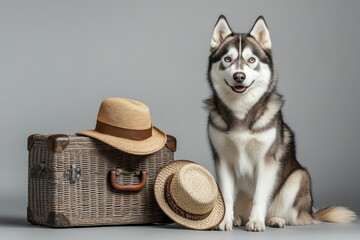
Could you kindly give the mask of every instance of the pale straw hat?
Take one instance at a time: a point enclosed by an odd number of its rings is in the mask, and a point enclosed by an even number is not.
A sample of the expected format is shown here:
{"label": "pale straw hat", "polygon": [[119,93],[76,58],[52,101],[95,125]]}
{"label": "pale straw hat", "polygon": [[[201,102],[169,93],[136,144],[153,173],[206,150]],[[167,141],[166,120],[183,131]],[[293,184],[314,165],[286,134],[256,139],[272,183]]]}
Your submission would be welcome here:
{"label": "pale straw hat", "polygon": [[179,160],[170,163],[162,168],[156,178],[154,190],[156,201],[165,214],[175,222],[188,228],[199,230],[213,229],[217,227],[224,217],[225,211],[224,201],[213,176],[210,172],[201,166],[193,162],[185,160]]}
{"label": "pale straw hat", "polygon": [[166,144],[166,134],[156,127],[153,127],[149,108],[143,103],[135,100],[123,98],[107,98],[101,103],[97,117],[97,122],[95,130],[89,130],[76,133],[94,138],[125,152],[137,155],[144,155],[153,153],[161,149]]}

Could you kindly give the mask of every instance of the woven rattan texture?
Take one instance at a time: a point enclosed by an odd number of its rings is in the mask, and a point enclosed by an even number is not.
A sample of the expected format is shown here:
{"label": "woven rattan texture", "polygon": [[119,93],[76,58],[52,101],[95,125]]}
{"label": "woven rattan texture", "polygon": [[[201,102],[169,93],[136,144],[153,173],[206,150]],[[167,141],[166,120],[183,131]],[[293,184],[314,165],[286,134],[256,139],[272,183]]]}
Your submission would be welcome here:
{"label": "woven rattan texture", "polygon": [[[47,149],[47,135],[37,135],[33,137],[34,144],[29,152],[28,206],[31,215],[31,219],[34,224],[62,227],[62,217],[66,220],[64,226],[112,225],[129,224],[142,224],[162,222],[165,216],[159,208],[155,200],[153,189],[155,178],[161,167],[174,159],[174,153],[165,146],[159,151],[153,154],[142,156],[127,154],[101,142],[87,137],[69,136],[70,143],[63,152],[57,154]],[[146,170],[148,174],[145,188],[138,192],[115,192],[110,185],[110,170],[119,168]],[[81,177],[73,184],[64,178],[64,171],[73,166],[81,169]],[[122,184],[139,184],[139,177],[119,175],[117,181]],[[44,173],[49,173],[36,178],[32,174],[33,168],[42,168]],[[59,221],[59,215],[53,214],[60,214],[61,218]]]}

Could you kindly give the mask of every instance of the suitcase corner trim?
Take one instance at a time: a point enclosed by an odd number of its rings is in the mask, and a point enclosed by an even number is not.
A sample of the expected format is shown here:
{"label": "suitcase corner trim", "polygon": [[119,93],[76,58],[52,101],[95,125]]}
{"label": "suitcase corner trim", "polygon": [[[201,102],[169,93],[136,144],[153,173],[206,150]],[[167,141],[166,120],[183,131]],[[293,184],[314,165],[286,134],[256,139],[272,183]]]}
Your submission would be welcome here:
{"label": "suitcase corner trim", "polygon": [[46,223],[51,227],[58,228],[62,228],[71,227],[71,225],[70,221],[63,213],[59,212],[50,212],[47,218]]}
{"label": "suitcase corner trim", "polygon": [[56,135],[52,135],[48,136],[47,140],[47,144],[48,150],[56,153],[60,153],[64,151],[69,144],[69,136],[65,134],[54,134]]}
{"label": "suitcase corner trim", "polygon": [[173,152],[175,152],[177,147],[177,141],[175,137],[171,135],[167,135],[167,139],[166,144],[165,144],[168,149]]}
{"label": "suitcase corner trim", "polygon": [[27,149],[29,152],[32,148],[34,144],[34,137],[40,134],[33,134],[29,136],[27,140]]}

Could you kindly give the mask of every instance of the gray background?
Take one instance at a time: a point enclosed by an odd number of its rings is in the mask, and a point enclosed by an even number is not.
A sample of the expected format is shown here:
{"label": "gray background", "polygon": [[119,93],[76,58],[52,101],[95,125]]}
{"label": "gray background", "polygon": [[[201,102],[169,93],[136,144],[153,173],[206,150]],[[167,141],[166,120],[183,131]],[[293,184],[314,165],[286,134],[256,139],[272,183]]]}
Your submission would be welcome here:
{"label": "gray background", "polygon": [[[269,27],[273,45],[274,58],[279,74],[279,90],[285,97],[284,118],[296,133],[298,159],[310,172],[313,182],[313,194],[317,208],[333,204],[342,204],[360,213],[359,173],[360,99],[359,59],[360,26],[360,1],[163,1],[8,1],[0,0],[0,151],[1,155],[0,182],[0,229],[9,236],[30,236],[37,233],[46,235],[56,230],[28,227],[24,220],[26,209],[27,187],[27,161],[26,138],[33,133],[73,133],[79,130],[94,128],[99,104],[105,97],[125,97],[141,100],[150,107],[154,124],[178,139],[177,159],[189,159],[197,162],[214,172],[206,134],[206,113],[203,109],[202,100],[208,97],[210,92],[206,79],[207,60],[212,29],[219,15],[225,14],[234,30],[247,32],[259,15],[264,15]],[[62,231],[63,237],[86,233],[94,237],[103,232],[109,233],[116,232],[118,228],[84,228]],[[121,228],[126,234],[152,234],[156,238],[161,232],[150,227],[134,228]],[[298,235],[298,228],[289,228],[283,233],[269,230],[269,236],[290,236],[294,230]],[[179,236],[205,236],[191,231],[178,231]],[[241,235],[243,231],[236,231],[228,235],[215,234],[206,236],[228,236]],[[333,227],[322,226],[331,237]],[[305,227],[312,233],[320,230],[316,227]],[[176,232],[166,229],[161,233],[170,235]],[[358,229],[357,225],[348,225],[349,229]],[[340,231],[353,233],[339,226]]]}

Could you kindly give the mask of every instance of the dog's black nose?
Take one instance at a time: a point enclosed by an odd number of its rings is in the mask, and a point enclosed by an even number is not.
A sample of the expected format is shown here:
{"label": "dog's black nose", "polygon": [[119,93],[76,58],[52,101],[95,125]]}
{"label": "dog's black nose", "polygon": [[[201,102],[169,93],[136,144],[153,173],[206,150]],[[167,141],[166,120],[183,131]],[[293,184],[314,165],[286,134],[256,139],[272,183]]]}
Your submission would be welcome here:
{"label": "dog's black nose", "polygon": [[237,72],[233,74],[233,78],[235,82],[241,83],[242,82],[246,79],[246,77],[245,73],[241,72]]}

